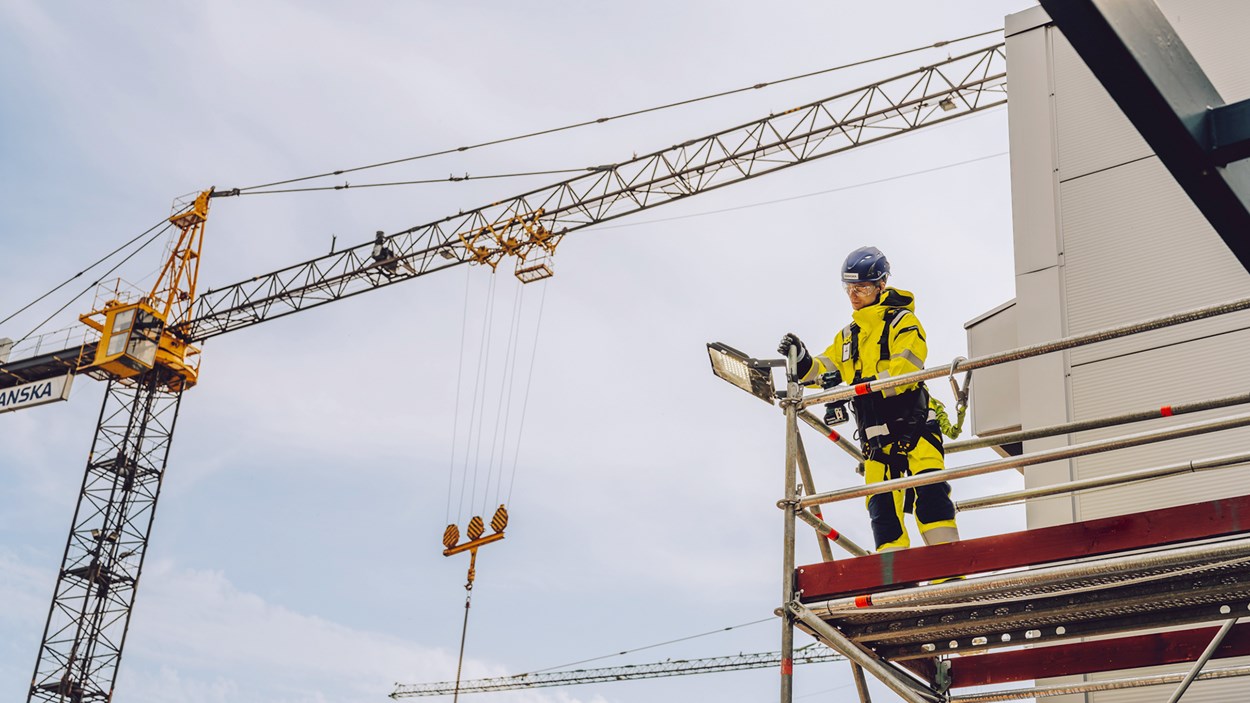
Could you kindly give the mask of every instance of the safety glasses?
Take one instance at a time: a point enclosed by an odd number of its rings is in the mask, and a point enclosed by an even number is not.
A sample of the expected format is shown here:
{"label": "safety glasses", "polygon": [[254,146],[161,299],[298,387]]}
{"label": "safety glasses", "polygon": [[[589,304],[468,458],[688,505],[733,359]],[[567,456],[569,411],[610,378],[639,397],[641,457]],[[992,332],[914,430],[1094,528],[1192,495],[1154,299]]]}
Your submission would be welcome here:
{"label": "safety glasses", "polygon": [[845,289],[849,294],[866,295],[875,294],[878,289],[878,282],[865,282],[861,283],[843,283]]}

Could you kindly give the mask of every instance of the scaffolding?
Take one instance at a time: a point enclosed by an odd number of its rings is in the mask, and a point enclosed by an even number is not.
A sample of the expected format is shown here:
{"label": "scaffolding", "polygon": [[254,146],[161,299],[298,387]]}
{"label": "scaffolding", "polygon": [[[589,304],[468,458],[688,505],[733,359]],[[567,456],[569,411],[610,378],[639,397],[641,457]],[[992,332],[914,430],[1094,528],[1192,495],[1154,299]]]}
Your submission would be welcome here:
{"label": "scaffolding", "polygon": [[[715,375],[770,403],[778,400],[785,418],[785,494],[777,504],[783,513],[780,701],[791,703],[795,628],[850,660],[861,703],[871,701],[863,674],[870,674],[907,703],[980,703],[1149,686],[1172,686],[1170,703],[1180,700],[1192,681],[1250,675],[1250,666],[1207,667],[1209,660],[1250,655],[1250,613],[1250,495],[872,555],[824,522],[821,505],[947,481],[1249,426],[1250,412],[1235,413],[1032,452],[1019,451],[1022,442],[1250,403],[1250,393],[948,443],[946,454],[993,446],[1003,458],[818,493],[799,428],[809,426],[836,444],[855,462],[864,461],[860,447],[827,426],[806,408],[909,384],[965,374],[965,384],[974,370],[1248,309],[1248,298],[972,359],[959,358],[944,366],[803,395],[793,350],[787,360],[756,360],[720,343],[707,345]],[[959,501],[957,511],[980,509],[1193,472],[1228,469],[1250,463],[1250,450],[1230,453]],[[1000,684],[1190,662],[1187,674],[1149,674],[1067,684],[1001,689]],[[815,530],[823,561],[809,565],[795,565],[796,528],[801,522]],[[778,391],[772,383],[771,368],[786,368],[787,387]],[[851,558],[834,559],[831,546],[841,547]],[[974,687],[1000,687],[993,691],[959,692]]]}

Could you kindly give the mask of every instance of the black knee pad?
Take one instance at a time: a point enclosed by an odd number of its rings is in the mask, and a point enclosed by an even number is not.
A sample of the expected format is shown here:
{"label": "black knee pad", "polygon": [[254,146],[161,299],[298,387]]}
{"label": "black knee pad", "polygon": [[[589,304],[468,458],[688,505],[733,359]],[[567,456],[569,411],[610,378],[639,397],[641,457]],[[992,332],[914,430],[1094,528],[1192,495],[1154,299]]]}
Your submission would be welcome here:
{"label": "black knee pad", "polygon": [[903,527],[896,513],[892,493],[871,495],[868,502],[868,510],[876,548],[897,540],[903,535]]}
{"label": "black knee pad", "polygon": [[927,524],[947,520],[954,520],[956,512],[954,505],[950,498],[951,489],[948,482],[920,486],[915,488],[916,495],[915,516],[920,523]]}

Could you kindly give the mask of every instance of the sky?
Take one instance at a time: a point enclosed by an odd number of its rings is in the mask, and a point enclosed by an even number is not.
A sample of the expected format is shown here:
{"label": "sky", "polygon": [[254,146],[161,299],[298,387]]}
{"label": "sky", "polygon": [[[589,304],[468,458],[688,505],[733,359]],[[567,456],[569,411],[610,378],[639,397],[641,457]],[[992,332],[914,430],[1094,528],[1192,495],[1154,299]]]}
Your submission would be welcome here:
{"label": "sky", "polygon": [[[704,344],[719,341],[767,357],[787,330],[822,348],[850,318],[835,272],[848,250],[873,243],[891,257],[895,285],[915,292],[935,365],[966,353],[964,322],[1014,297],[1006,111],[1003,107],[583,230],[561,243],[551,280],[521,289],[509,272],[464,266],[216,338],[204,345],[200,384],[185,396],[116,690],[118,703],[352,703],[381,700],[395,685],[454,679],[468,556],[442,557],[442,529],[508,502],[508,538],[480,550],[465,652],[466,679],[539,670],[708,632],[722,632],[581,666],[606,666],[779,649],[780,546],[784,440],[781,414],[712,376]],[[204,189],[240,187],[448,149],[706,95],[999,28],[1029,2],[695,3],[172,2],[127,9],[3,0],[0,5],[0,227],[0,317],[8,315],[168,215],[174,198]],[[0,417],[0,699],[25,697],[104,387],[79,377],[69,401]],[[549,184],[556,175],[213,200],[199,284],[216,288],[358,243]],[[624,160],[993,43],[996,36],[639,117],[350,175],[353,184],[580,168]],[[478,695],[479,700],[545,703],[776,699],[778,672],[766,670]],[[798,667],[796,697],[851,696],[844,664]],[[0,337],[21,338],[94,280],[88,274],[1,327]],[[858,482],[843,454],[807,435],[818,489]],[[1023,529],[1023,514],[1007,509],[961,517],[965,537]],[[871,542],[862,503],[828,505],[825,518],[861,545]],[[1014,472],[960,481],[956,498],[1019,488]],[[149,284],[162,255],[153,245],[117,272],[134,285]],[[42,328],[69,328],[94,300],[88,293]],[[819,561],[813,537],[800,530],[798,562]],[[952,465],[988,459],[969,452]]]}

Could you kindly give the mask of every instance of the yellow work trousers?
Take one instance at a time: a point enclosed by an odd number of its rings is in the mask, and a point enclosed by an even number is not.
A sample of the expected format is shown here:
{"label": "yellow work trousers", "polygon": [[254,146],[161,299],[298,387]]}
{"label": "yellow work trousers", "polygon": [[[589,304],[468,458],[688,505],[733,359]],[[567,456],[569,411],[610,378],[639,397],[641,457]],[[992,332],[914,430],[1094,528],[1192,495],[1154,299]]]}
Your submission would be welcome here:
{"label": "yellow work trousers", "polygon": [[[950,498],[950,486],[946,481],[910,489],[872,495],[867,498],[867,506],[877,551],[909,548],[910,542],[903,520],[904,513],[913,511],[921,534],[938,527],[956,528],[954,505]],[[887,480],[945,468],[940,438],[935,437],[937,444],[927,434],[919,439],[912,451],[900,456],[892,453],[894,445],[888,445],[873,458],[864,461],[866,483],[872,484]]]}

